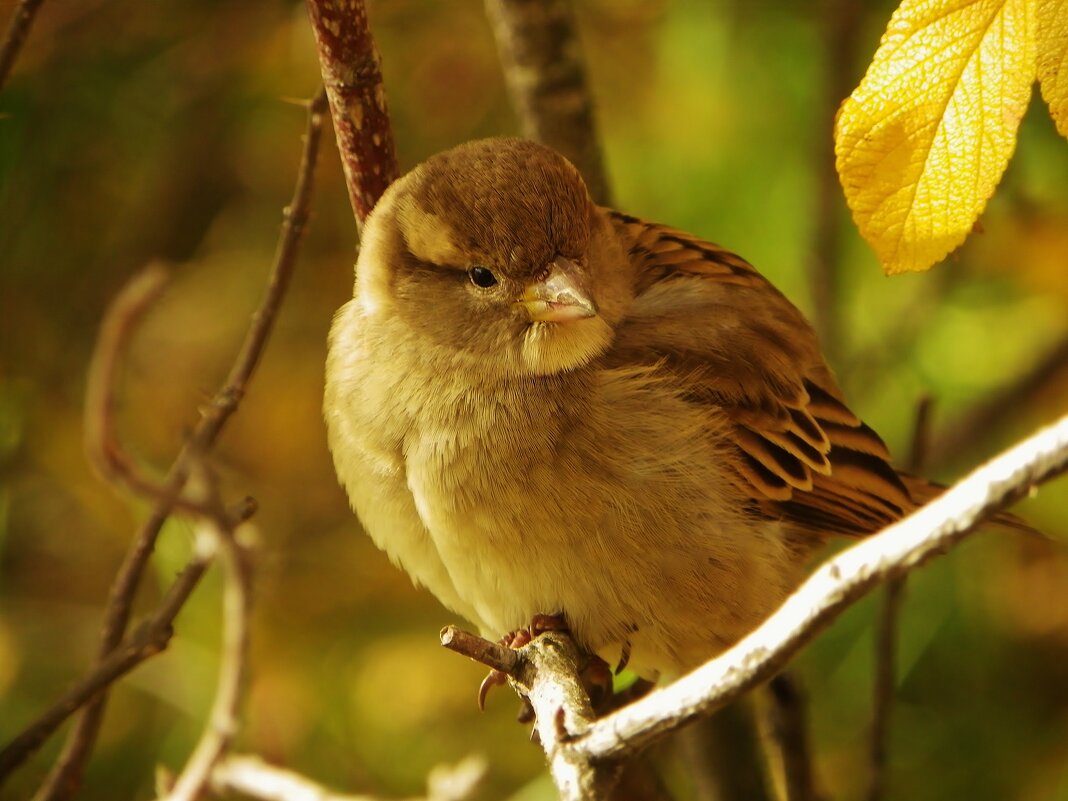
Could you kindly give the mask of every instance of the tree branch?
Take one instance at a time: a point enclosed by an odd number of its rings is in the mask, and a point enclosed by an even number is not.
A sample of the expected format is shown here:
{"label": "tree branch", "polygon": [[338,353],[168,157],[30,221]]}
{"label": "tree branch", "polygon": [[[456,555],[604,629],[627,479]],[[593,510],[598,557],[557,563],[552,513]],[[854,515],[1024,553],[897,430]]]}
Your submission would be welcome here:
{"label": "tree branch", "polygon": [[[823,349],[833,363],[841,348],[841,324],[839,311],[842,306],[838,299],[840,281],[838,248],[840,215],[842,203],[837,176],[832,131],[820,129],[818,137],[815,163],[817,187],[814,211],[812,251],[806,264],[813,307],[812,321],[819,335]],[[823,126],[830,123],[843,99],[849,95],[852,85],[858,28],[862,20],[863,6],[850,0],[823,0],[821,7],[822,38],[827,59],[819,109],[816,118]]]}
{"label": "tree branch", "polygon": [[569,0],[486,0],[486,8],[493,30],[513,105],[517,112],[523,135],[553,148],[570,160],[584,177],[592,197],[599,204],[610,205],[611,197],[595,122],[594,107],[573,14]]}
{"label": "tree branch", "polygon": [[[137,533],[110,589],[97,659],[92,674],[122,642],[129,620],[135,594],[159,533],[173,506],[169,499],[178,497],[185,484],[192,458],[209,452],[219,434],[237,407],[261,357],[294,268],[297,250],[309,213],[314,171],[321,140],[322,118],[326,108],[325,94],[321,91],[310,104],[304,146],[292,201],[285,211],[279,241],[264,298],[254,315],[246,337],[225,384],[205,409],[190,439],[175,459],[153,511]],[[81,783],[85,764],[94,747],[107,699],[106,690],[94,695],[71,730],[60,757],[35,797],[35,801],[53,801],[72,797]],[[11,770],[31,753],[32,748],[6,769]],[[194,586],[202,573],[190,566]],[[0,769],[0,781],[7,774]]]}
{"label": "tree branch", "polygon": [[1068,468],[1068,415],[981,467],[932,502],[901,521],[849,548],[821,566],[768,620],[730,650],[674,683],[597,722],[566,747],[576,755],[596,762],[624,757],[698,716],[712,711],[771,676],[797,651],[849,605],[887,579],[914,568],[955,545],[985,519]]}
{"label": "tree branch", "polygon": [[4,85],[23,45],[42,0],[20,0],[12,16],[0,48],[0,88]]}
{"label": "tree branch", "polygon": [[[896,685],[897,638],[900,614],[907,578],[905,574],[890,579],[885,585],[876,623],[873,684],[872,693],[872,722],[869,751],[870,769],[868,801],[880,801],[884,797],[887,780],[887,751]],[[917,403],[909,449],[905,464],[907,471],[917,474],[922,470],[926,462],[930,445],[931,423],[934,405],[932,396],[922,394]]]}
{"label": "tree branch", "polygon": [[369,28],[365,0],[306,0],[317,44],[323,82],[327,93],[350,200],[358,228],[389,185],[398,177],[399,171],[381,71],[381,60]]}
{"label": "tree branch", "polygon": [[932,463],[941,464],[969,450],[975,441],[978,432],[984,432],[1002,425],[1007,420],[1014,419],[1014,413],[1068,368],[1068,335],[1066,335],[1024,374],[1007,386],[991,394],[963,414],[940,436],[930,445],[930,459]]}
{"label": "tree branch", "polygon": [[[261,801],[380,801],[372,796],[340,794],[323,787],[296,773],[270,765],[258,757],[245,755],[231,755],[217,765],[211,775],[212,788],[219,794],[236,793]],[[487,766],[483,757],[471,756],[452,766],[445,765],[434,768],[428,775],[426,801],[462,801],[473,798],[487,771]]]}
{"label": "tree branch", "polygon": [[210,513],[200,535],[212,550],[217,550],[224,570],[223,601],[223,642],[215,696],[208,722],[197,745],[171,790],[166,797],[167,801],[196,801],[207,789],[213,770],[228,750],[238,730],[246,669],[251,609],[251,566],[246,548],[239,542],[235,527],[222,504],[215,477],[204,464],[203,469],[207,493],[202,506]]}
{"label": "tree branch", "polygon": [[770,696],[769,719],[772,736],[779,747],[782,763],[783,782],[787,801],[815,801],[818,797],[813,765],[805,694],[794,677],[786,672],[772,678],[768,686]]}
{"label": "tree branch", "polygon": [[196,559],[185,567],[167,593],[155,614],[97,663],[87,675],[70,687],[64,695],[4,747],[0,752],[0,781],[4,778],[46,741],[62,722],[143,661],[165,650],[173,633],[172,624],[210,563],[210,559],[205,555]]}

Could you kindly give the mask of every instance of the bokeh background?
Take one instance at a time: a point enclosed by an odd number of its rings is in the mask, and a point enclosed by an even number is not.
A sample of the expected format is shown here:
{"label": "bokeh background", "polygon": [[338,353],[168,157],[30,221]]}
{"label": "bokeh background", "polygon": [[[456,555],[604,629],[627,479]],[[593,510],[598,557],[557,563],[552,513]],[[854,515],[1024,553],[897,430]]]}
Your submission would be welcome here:
{"label": "bokeh background", "polygon": [[[92,339],[107,303],[128,277],[151,260],[170,265],[174,281],[137,335],[124,380],[121,429],[145,464],[163,470],[227,369],[261,291],[297,162],[305,113],[287,99],[309,97],[318,86],[318,67],[304,5],[296,0],[129,2],[45,2],[14,74],[0,96],[0,742],[12,736],[82,671],[94,652],[107,587],[144,509],[96,480],[83,457],[81,406]],[[852,405],[903,455],[919,395],[936,398],[931,475],[948,481],[1068,407],[1068,369],[1050,370],[1040,388],[979,429],[939,450],[940,438],[973,406],[1021,377],[1068,335],[1068,151],[1037,96],[1023,124],[1017,152],[978,232],[954,257],[928,274],[887,279],[855,232],[826,164],[835,105],[861,77],[894,4],[863,3],[852,35],[835,43],[833,3],[636,0],[576,0],[617,206],[701,234],[746,255],[806,311],[812,308],[807,269],[818,248],[838,266],[840,336],[827,346]],[[242,746],[339,788],[393,797],[420,792],[429,767],[481,751],[491,763],[485,798],[548,799],[540,752],[513,721],[516,702],[501,692],[480,715],[473,700],[482,670],[437,646],[437,630],[456,619],[389,565],[360,533],[333,476],[319,412],[326,334],[333,311],[350,295],[356,235],[329,133],[309,230],[274,339],[250,393],[220,442],[218,460],[228,492],[260,501],[252,675]],[[899,691],[891,743],[892,798],[1068,800],[1068,483],[1061,478],[1018,507],[1051,541],[994,532],[982,535],[915,574],[908,587],[902,620]],[[369,3],[403,166],[463,140],[516,131],[482,3],[475,0],[381,0]],[[179,767],[202,726],[211,700],[219,639],[219,579],[213,573],[179,618],[173,646],[116,687],[83,799],[150,798],[155,763]],[[865,789],[875,602],[869,598],[845,616],[794,662],[809,695],[820,783],[829,798],[858,798]],[[165,530],[139,605],[147,611],[190,552],[191,526],[176,519]],[[56,738],[0,792],[2,798],[27,798],[59,749]],[[818,197],[833,192],[832,246],[817,245]]]}

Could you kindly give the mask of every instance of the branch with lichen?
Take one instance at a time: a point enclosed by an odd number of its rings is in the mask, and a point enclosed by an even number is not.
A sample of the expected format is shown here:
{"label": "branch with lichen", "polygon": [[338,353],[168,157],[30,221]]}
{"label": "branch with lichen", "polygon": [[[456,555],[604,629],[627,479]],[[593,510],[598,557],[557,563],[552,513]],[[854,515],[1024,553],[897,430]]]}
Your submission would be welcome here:
{"label": "branch with lichen", "polygon": [[399,172],[381,68],[381,60],[369,27],[366,5],[362,0],[306,0],[316,40],[323,82],[326,89],[351,205],[359,228],[386,188],[398,177]]}

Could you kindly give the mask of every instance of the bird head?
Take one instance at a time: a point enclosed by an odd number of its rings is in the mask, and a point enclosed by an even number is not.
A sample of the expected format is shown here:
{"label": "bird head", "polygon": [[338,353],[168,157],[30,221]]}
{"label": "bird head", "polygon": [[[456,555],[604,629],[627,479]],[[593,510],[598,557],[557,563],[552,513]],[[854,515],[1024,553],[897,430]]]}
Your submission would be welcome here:
{"label": "bird head", "polygon": [[474,361],[489,374],[544,375],[581,367],[605,351],[610,343],[618,293],[609,266],[623,261],[605,220],[593,202],[579,173],[567,160],[549,148],[520,139],[488,139],[465,144],[432,157],[392,185],[367,219],[357,269],[357,298],[368,315],[385,315],[409,329],[430,350],[442,348],[466,361]]}

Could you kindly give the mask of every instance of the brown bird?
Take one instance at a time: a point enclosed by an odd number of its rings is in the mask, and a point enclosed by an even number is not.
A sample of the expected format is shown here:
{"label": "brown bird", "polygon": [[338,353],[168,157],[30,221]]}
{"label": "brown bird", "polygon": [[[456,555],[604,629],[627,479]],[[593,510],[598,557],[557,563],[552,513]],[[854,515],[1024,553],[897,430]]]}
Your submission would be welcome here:
{"label": "brown bird", "polygon": [[880,529],[914,508],[930,486],[896,472],[882,439],[847,407],[811,328],[800,312],[745,260],[696,236],[594,205],[577,170],[556,152],[527,140],[489,138],[433,156],[390,187],[366,221],[353,297],[336,315],[330,339],[324,409],[336,470],[367,533],[411,578],[493,638],[524,627],[538,614],[561,614],[580,645],[614,662],[627,653],[638,672],[674,674],[698,665],[742,637],[778,606],[799,581],[810,553],[831,534],[860,535]]}

